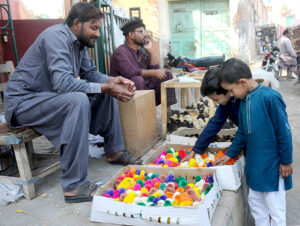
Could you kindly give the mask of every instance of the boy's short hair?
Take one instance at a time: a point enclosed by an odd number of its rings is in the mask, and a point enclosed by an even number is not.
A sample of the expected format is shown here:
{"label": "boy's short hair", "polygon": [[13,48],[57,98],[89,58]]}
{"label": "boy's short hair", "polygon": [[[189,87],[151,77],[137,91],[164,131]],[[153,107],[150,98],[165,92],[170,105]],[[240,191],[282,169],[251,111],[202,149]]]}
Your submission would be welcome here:
{"label": "boy's short hair", "polygon": [[220,86],[218,76],[219,69],[215,68],[211,69],[210,69],[206,72],[202,81],[201,89],[200,89],[202,97],[203,96],[207,96],[216,93],[217,95],[221,94],[225,94],[224,95],[228,92]]}
{"label": "boy's short hair", "polygon": [[219,83],[226,82],[224,83],[235,84],[233,83],[238,84],[240,79],[244,78],[246,79],[250,79],[252,78],[252,74],[250,69],[248,65],[242,61],[238,59],[234,58],[231,58],[223,63],[223,64],[219,70]]}
{"label": "boy's short hair", "polygon": [[77,2],[79,3],[74,4],[71,9],[66,19],[65,20],[65,24],[69,25],[67,26],[72,28],[74,20],[77,19],[82,23],[87,22],[94,19],[102,19],[103,17],[103,13],[97,8],[91,4],[89,3]]}

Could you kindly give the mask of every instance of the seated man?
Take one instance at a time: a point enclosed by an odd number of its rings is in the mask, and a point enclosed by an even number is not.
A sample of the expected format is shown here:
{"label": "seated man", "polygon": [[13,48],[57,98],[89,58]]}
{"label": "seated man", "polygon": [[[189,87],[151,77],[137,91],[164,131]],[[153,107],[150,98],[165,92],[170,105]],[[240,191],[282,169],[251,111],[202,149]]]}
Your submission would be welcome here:
{"label": "seated man", "polygon": [[[110,67],[110,76],[122,76],[134,82],[137,90],[144,90],[151,89],[155,90],[155,95],[156,105],[161,104],[161,82],[172,79],[172,74],[166,69],[160,69],[159,60],[156,56],[151,41],[148,37],[145,30],[145,25],[141,19],[133,19],[123,25],[121,29],[125,37],[125,43],[117,48],[112,55]],[[173,89],[167,89],[167,105],[169,106],[176,103],[175,90]]]}
{"label": "seated man", "polygon": [[214,103],[219,105],[214,116],[210,119],[208,123],[198,138],[192,150],[193,150],[186,158],[182,160],[182,162],[193,157],[195,153],[201,154],[204,153],[208,146],[212,140],[222,128],[228,118],[231,119],[237,127],[239,123],[238,118],[240,100],[230,96],[227,91],[220,86],[218,79],[218,69],[209,69],[206,73],[202,81],[201,90],[201,96],[208,96],[208,98],[212,99]]}
{"label": "seated man", "polygon": [[288,69],[293,72],[298,76],[298,82],[300,81],[299,79],[300,73],[299,68],[297,62],[297,56],[294,50],[290,39],[289,38],[292,34],[290,30],[289,29],[285,29],[287,30],[284,30],[282,38],[279,40],[278,44],[279,50],[280,48],[279,64],[278,64],[281,68],[286,69]]}
{"label": "seated man", "polygon": [[[128,101],[134,96],[135,90],[133,82],[122,77],[110,77],[99,72],[89,57],[88,49],[94,46],[96,40],[100,35],[99,31],[101,23],[102,13],[91,4],[83,3],[77,3],[71,9],[65,23],[52,26],[41,33],[22,58],[14,73],[8,82],[4,93],[5,113],[6,121],[13,127],[29,126],[45,136],[60,152],[60,162],[61,172],[60,181],[66,202],[74,202],[91,201],[96,186],[87,180],[88,156],[88,142],[89,132],[95,135],[99,134],[103,137],[105,144],[104,148],[110,162],[129,164],[137,164],[142,163],[125,151],[116,99],[123,101]],[[79,74],[82,79],[75,79]]]}

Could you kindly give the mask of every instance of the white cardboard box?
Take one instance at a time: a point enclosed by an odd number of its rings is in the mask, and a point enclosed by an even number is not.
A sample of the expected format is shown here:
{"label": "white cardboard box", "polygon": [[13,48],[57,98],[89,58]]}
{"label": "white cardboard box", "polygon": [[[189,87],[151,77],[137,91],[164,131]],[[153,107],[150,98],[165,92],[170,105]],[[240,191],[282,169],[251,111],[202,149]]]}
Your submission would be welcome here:
{"label": "white cardboard box", "polygon": [[[209,169],[213,169],[217,170],[216,174],[217,174],[218,181],[221,188],[222,189],[234,191],[238,190],[241,184],[241,178],[244,172],[245,164],[245,159],[243,155],[244,154],[241,154],[238,161],[236,161],[236,163],[232,165],[228,165],[209,167]],[[147,164],[155,162],[155,161],[160,155],[163,150],[166,150],[170,148],[174,148],[175,150],[182,149],[187,149],[193,147],[193,145],[186,145],[170,143],[166,142],[161,146],[157,148],[156,149],[153,154],[146,159],[144,160],[144,164]],[[210,152],[216,152],[223,148],[210,147],[205,151]],[[157,167],[161,168],[159,166],[152,165],[148,167]],[[198,169],[196,168],[191,168],[194,169]],[[181,169],[184,167],[180,167]]]}
{"label": "white cardboard box", "polygon": [[[193,169],[193,170],[186,168],[167,168],[143,166],[127,166],[119,171],[111,180],[99,189],[93,199],[90,221],[115,224],[130,225],[160,225],[175,224],[186,225],[209,226],[214,212],[218,202],[222,194],[214,169]],[[131,168],[144,170],[147,172],[156,173],[173,174],[176,176],[186,176],[188,180],[192,180],[194,176],[212,174],[214,175],[214,182],[213,186],[202,202],[199,207],[152,207],[141,206],[133,204],[129,204],[115,201],[115,200],[101,196],[105,193],[108,188],[113,187],[113,185],[120,174]]]}
{"label": "white cardboard box", "polygon": [[[185,136],[189,136],[195,134],[201,135],[200,134],[202,133],[203,129],[185,128],[181,128],[167,136],[166,140],[167,142],[175,144],[190,145],[192,146],[196,144],[197,138],[187,137]],[[234,128],[232,129],[221,129],[217,135],[221,136],[228,135],[232,136],[236,134],[237,130],[238,129]],[[224,143],[230,143],[228,142],[221,142]]]}

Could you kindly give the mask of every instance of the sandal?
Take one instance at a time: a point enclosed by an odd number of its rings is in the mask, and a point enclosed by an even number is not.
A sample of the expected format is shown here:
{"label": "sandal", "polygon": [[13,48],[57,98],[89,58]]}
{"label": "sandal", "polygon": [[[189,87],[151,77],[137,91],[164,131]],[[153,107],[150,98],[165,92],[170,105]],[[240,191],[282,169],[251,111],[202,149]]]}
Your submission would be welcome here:
{"label": "sandal", "polygon": [[85,184],[81,185],[78,194],[75,196],[64,196],[66,204],[67,203],[73,203],[84,202],[91,201],[93,200],[93,196],[91,194],[99,187],[94,183],[92,183],[88,181]]}
{"label": "sandal", "polygon": [[110,163],[115,164],[127,166],[128,165],[142,165],[143,162],[140,158],[136,158],[135,156],[130,153],[126,151],[125,151],[118,157],[119,158],[113,161],[109,161]]}

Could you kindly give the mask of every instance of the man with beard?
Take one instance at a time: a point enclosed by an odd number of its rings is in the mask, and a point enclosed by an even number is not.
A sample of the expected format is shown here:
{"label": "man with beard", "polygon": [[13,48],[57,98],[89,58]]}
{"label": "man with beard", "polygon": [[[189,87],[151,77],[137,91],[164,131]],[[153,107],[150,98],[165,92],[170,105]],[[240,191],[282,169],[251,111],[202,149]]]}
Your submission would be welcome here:
{"label": "man with beard", "polygon": [[297,55],[295,52],[291,42],[290,37],[292,36],[292,32],[290,29],[286,29],[283,31],[283,35],[281,38],[278,42],[278,46],[280,50],[279,62],[278,65],[283,69],[289,69],[290,71],[295,73],[298,77],[297,83],[298,82],[299,84],[300,80],[300,73],[297,61]]}
{"label": "man with beard", "polygon": [[[155,90],[156,105],[161,104],[161,82],[172,79],[172,74],[166,69],[160,69],[159,61],[153,48],[151,40],[149,39],[145,30],[145,25],[141,19],[132,19],[122,26],[121,29],[125,38],[125,43],[117,48],[114,52],[111,59],[110,72],[110,76],[122,76],[133,81],[138,91],[139,90],[146,90],[151,89]],[[174,89],[167,89],[167,105],[169,106],[177,102]]]}
{"label": "man with beard", "polygon": [[[60,181],[66,202],[74,202],[91,201],[96,185],[87,181],[88,151],[88,140],[89,132],[95,135],[99,134],[104,137],[104,148],[110,162],[128,164],[141,164],[140,160],[135,158],[125,150],[116,99],[123,101],[128,101],[134,96],[135,87],[133,82],[122,77],[110,77],[100,73],[90,59],[87,47],[93,47],[96,40],[100,35],[99,31],[101,24],[102,13],[91,4],[83,3],[77,3],[72,8],[64,23],[52,26],[41,33],[22,58],[13,75],[7,84],[4,95],[6,121],[13,127],[30,126],[43,135],[60,151],[60,160],[61,172]],[[76,79],[79,74],[81,79]]]}

